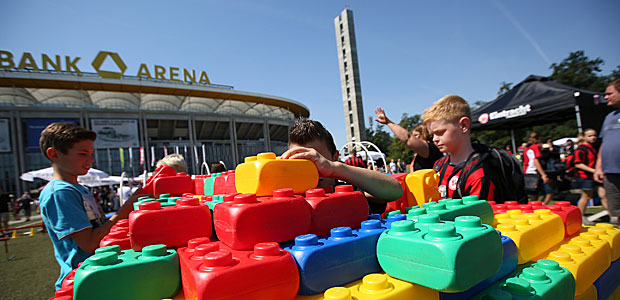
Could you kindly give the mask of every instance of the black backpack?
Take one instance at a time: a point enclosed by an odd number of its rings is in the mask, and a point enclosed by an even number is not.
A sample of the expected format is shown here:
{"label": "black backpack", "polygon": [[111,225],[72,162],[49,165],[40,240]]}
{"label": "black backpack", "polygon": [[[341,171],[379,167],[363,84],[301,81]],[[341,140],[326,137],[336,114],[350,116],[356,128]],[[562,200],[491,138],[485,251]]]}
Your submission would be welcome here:
{"label": "black backpack", "polygon": [[[471,144],[475,151],[466,161],[457,183],[457,189],[452,198],[461,198],[465,190],[466,180],[461,180],[467,178],[476,170],[483,168],[485,176],[490,178],[494,185],[493,200],[498,204],[513,200],[519,203],[527,203],[527,195],[525,191],[524,177],[521,165],[519,161],[504,150],[482,144]],[[441,170],[442,166],[437,166],[436,170]],[[447,159],[441,161],[447,164]]]}

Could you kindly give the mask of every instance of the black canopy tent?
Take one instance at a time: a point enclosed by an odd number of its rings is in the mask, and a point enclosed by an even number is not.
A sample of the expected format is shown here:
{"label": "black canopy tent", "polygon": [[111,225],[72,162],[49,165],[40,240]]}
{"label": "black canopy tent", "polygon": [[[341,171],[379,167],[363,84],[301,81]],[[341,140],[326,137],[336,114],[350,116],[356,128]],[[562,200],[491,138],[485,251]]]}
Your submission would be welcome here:
{"label": "black canopy tent", "polygon": [[546,77],[531,75],[503,95],[472,112],[472,130],[511,130],[513,149],[516,149],[514,139],[514,129],[567,120],[576,118],[579,131],[583,128],[593,128],[599,130],[605,115],[612,110],[607,108],[601,93],[579,89],[555,82]]}

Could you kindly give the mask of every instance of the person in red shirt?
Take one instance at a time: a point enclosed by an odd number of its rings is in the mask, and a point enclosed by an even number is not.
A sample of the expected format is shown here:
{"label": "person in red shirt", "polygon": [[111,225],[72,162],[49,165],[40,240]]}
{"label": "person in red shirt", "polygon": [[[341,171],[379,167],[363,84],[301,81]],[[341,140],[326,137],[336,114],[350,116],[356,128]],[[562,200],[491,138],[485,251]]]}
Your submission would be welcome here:
{"label": "person in red shirt", "polygon": [[[537,131],[532,131],[529,136],[527,146],[524,150],[524,174],[526,178],[526,189],[530,193],[531,197],[530,201],[536,201],[540,193],[544,191],[544,184],[549,184],[549,178],[545,172],[540,162],[541,154],[539,142],[539,135]],[[535,187],[528,183],[529,180],[534,180],[531,178],[539,178]]]}
{"label": "person in red shirt", "polygon": [[357,151],[355,148],[351,148],[349,152],[350,156],[348,159],[346,159],[344,163],[351,166],[363,168],[367,169],[367,164],[365,163],[363,159],[357,156]]}
{"label": "person in red shirt", "polygon": [[[594,146],[597,140],[597,132],[593,129],[587,129],[583,131],[583,143],[578,146],[574,153],[574,158],[575,178],[577,185],[581,190],[581,196],[578,202],[578,206],[582,213],[584,215],[587,204],[594,196],[594,191],[596,190],[605,209],[608,209],[605,195],[605,191],[600,183],[594,181],[593,175],[595,171],[595,166],[598,153],[597,149]],[[592,223],[584,218],[584,223],[587,224]]]}
{"label": "person in red shirt", "polygon": [[[480,168],[473,170],[472,166],[476,165],[481,155],[472,145],[470,137],[471,127],[471,114],[469,105],[464,99],[455,95],[448,95],[436,101],[430,108],[425,110],[422,119],[433,139],[434,144],[438,147],[441,152],[449,154],[435,162],[434,169],[440,177],[438,190],[443,198],[459,198],[470,195],[476,195],[481,199],[493,201],[494,184],[489,176],[485,176],[485,168]],[[458,184],[465,179],[464,189]],[[460,176],[463,174],[470,174],[467,176]]]}

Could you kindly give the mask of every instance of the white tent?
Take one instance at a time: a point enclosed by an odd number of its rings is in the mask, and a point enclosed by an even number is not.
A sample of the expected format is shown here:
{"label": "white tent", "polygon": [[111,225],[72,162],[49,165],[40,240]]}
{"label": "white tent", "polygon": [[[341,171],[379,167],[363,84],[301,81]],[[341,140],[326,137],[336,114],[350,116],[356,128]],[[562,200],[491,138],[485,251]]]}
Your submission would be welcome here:
{"label": "white tent", "polygon": [[[89,186],[106,185],[104,184],[100,184],[102,179],[110,176],[107,173],[98,169],[90,168],[87,174],[82,176],[78,176],[78,183]],[[53,180],[54,172],[52,167],[42,169],[31,171],[21,174],[20,179],[26,181],[34,181],[34,178],[39,178],[48,181]]]}
{"label": "white tent", "polygon": [[564,146],[568,140],[572,140],[576,145],[576,143],[578,139],[577,137],[566,137],[559,139],[555,140],[552,142],[554,146]]}

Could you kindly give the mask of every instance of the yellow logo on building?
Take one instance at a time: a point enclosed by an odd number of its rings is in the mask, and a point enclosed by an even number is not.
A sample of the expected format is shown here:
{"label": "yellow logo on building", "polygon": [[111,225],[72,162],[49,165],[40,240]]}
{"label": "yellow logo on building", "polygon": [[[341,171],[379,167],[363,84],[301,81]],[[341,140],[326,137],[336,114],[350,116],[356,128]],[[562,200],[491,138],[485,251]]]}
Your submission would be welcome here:
{"label": "yellow logo on building", "polygon": [[[100,51],[93,61],[92,64],[93,67],[102,78],[109,78],[120,79],[123,75],[127,68],[127,67],[123,61],[117,53],[106,51]],[[108,56],[112,59],[118,68],[119,68],[120,72],[106,71],[100,69],[103,63]]]}

